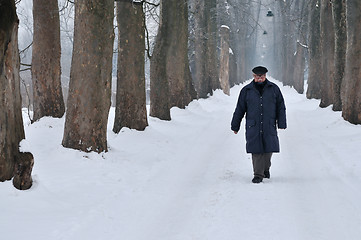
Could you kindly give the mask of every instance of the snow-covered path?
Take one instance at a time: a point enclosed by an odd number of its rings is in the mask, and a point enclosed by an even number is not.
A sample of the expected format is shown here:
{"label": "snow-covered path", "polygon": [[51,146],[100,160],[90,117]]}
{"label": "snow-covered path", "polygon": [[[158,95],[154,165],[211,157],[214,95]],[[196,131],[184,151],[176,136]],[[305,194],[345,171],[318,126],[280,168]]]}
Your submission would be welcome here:
{"label": "snow-covered path", "polygon": [[230,122],[241,86],[232,87],[230,98],[217,91],[211,98],[194,101],[184,110],[172,108],[172,121],[163,121],[153,118],[149,119],[150,126],[143,132],[124,129],[117,135],[111,132],[114,110],[110,113],[109,132],[109,152],[104,154],[86,153],[62,148],[60,144],[63,132],[64,119],[45,118],[32,125],[26,125],[26,140],[22,144],[22,149],[32,151],[35,157],[34,185],[30,191],[16,191],[9,182],[0,184],[1,211],[0,226],[1,236],[8,239],[43,239],[76,240],[80,239],[95,240],[194,240],[273,239],[277,240],[340,239],[361,239],[361,207],[359,203],[361,182],[361,126],[351,125],[343,120],[340,113],[332,112],[330,108],[320,109],[317,100],[309,100],[288,87],[280,87],[286,100],[288,128],[279,132],[282,153],[273,155],[271,178],[260,184],[251,184],[252,168],[250,156],[245,153],[244,122],[238,136],[230,130]]}

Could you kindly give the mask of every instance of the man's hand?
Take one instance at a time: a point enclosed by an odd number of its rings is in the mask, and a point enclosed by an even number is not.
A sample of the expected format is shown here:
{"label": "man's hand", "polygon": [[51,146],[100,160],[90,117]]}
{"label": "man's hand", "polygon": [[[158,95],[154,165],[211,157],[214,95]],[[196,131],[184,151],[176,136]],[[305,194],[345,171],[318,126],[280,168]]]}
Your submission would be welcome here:
{"label": "man's hand", "polygon": [[236,131],[232,131],[236,134],[239,132]]}

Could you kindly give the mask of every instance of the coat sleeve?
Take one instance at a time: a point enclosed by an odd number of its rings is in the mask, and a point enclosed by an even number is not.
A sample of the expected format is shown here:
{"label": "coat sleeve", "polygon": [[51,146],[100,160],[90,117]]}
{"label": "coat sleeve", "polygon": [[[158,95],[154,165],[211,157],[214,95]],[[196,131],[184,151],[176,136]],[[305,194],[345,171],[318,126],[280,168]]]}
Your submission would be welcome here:
{"label": "coat sleeve", "polygon": [[241,121],[247,109],[246,98],[246,90],[244,89],[242,89],[239,95],[235,111],[234,110],[233,117],[231,123],[231,130],[238,132],[240,128]]}
{"label": "coat sleeve", "polygon": [[277,120],[278,128],[282,129],[286,129],[287,128],[286,115],[286,109],[284,99],[282,94],[279,88],[278,87],[277,102]]}

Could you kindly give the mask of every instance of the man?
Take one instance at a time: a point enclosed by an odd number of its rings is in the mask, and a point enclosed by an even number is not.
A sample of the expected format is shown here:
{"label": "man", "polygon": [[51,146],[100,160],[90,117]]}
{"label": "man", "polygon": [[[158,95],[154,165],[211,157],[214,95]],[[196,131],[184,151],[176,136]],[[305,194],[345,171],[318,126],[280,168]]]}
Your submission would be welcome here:
{"label": "man", "polygon": [[254,174],[253,183],[258,183],[262,182],[263,178],[270,178],[270,170],[272,153],[280,151],[276,125],[280,129],[286,129],[286,110],[284,100],[281,92],[278,86],[271,82],[266,78],[267,68],[259,66],[252,69],[254,79],[251,83],[242,88],[232,120],[231,124],[231,128],[236,135],[240,128],[241,121],[246,113],[246,152],[252,154],[252,159]]}

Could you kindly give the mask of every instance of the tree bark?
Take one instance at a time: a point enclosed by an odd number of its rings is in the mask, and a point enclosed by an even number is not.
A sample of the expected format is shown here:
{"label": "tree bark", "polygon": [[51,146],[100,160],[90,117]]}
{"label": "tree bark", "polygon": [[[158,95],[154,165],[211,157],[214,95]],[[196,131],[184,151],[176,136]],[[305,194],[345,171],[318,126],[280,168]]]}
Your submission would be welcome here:
{"label": "tree bark", "polygon": [[117,9],[118,35],[118,59],[117,82],[116,108],[115,113],[115,118],[113,130],[116,134],[120,131],[122,127],[127,127],[132,129],[143,130],[148,126],[146,106],[145,81],[144,62],[145,54],[145,30],[144,19],[143,4],[139,3],[134,3],[130,0],[127,2],[117,2]]}
{"label": "tree bark", "polygon": [[281,34],[282,46],[280,50],[281,54],[281,63],[279,67],[282,69],[281,81],[286,85],[293,86],[293,78],[290,76],[293,76],[294,60],[294,55],[296,43],[294,36],[296,32],[291,26],[290,18],[291,12],[291,6],[292,2],[287,1],[278,1],[280,6],[282,23],[281,28],[282,29]]}
{"label": "tree bark", "polygon": [[345,88],[343,96],[343,103],[342,115],[344,119],[354,124],[361,124],[361,65],[361,23],[361,2],[354,0],[349,0],[346,2],[347,22],[347,47],[346,56],[345,79]]}
{"label": "tree bark", "polygon": [[334,63],[335,43],[334,45],[335,38],[334,27],[333,29],[332,9],[331,2],[328,0],[321,0],[320,26],[321,48],[322,55],[321,64],[321,70],[318,75],[319,76],[321,91],[321,98],[320,107],[327,107],[333,103],[333,89],[334,69],[335,65]]}
{"label": "tree bark", "polygon": [[307,99],[314,98],[319,99],[321,98],[321,94],[319,76],[319,72],[321,68],[321,60],[320,37],[320,4],[319,0],[311,0],[309,5],[310,11],[309,9],[310,14],[309,23],[309,37],[308,41],[309,51],[309,63],[308,86],[306,94]]}
{"label": "tree bark", "polygon": [[219,88],[217,69],[216,42],[216,24],[214,11],[216,11],[216,0],[202,1],[204,0],[194,0],[194,12],[195,10],[194,19],[195,25],[194,30],[195,34],[194,41],[194,58],[193,81],[199,98],[204,98],[208,97],[208,94],[212,94],[213,90]]}
{"label": "tree bark", "polygon": [[199,98],[207,98],[208,94],[212,93],[211,83],[207,77],[207,65],[206,67],[207,57],[206,51],[207,37],[208,33],[207,32],[206,12],[205,1],[201,0],[195,0],[194,3],[194,35],[194,67],[192,70],[192,75],[195,87]]}
{"label": "tree bark", "polygon": [[58,0],[33,0],[33,7],[34,29],[32,51],[32,67],[31,69],[33,85],[33,110],[34,112],[33,121],[38,120],[44,116],[48,116],[60,118],[64,115],[65,109],[61,83],[61,71],[60,60],[61,56],[60,37],[60,25],[58,4]]}
{"label": "tree bark", "polygon": [[[297,34],[296,48],[296,52],[294,55],[294,62],[293,79],[292,84],[298,93],[303,94],[304,90],[304,75],[306,56],[306,50],[305,46],[307,43],[306,39],[307,31],[307,16],[308,18],[307,4],[305,0],[297,0],[295,6],[295,16],[299,15],[299,20],[297,24],[297,29],[296,36]],[[292,74],[292,69],[291,72]]]}
{"label": "tree bark", "polygon": [[114,1],[110,0],[79,0],[75,2],[75,14],[74,43],[67,106],[64,134],[62,144],[65,147],[82,150],[86,152],[93,151],[100,152],[107,151],[107,124],[111,98],[111,84],[112,62],[113,46],[114,34],[113,30],[114,8]]}
{"label": "tree bark", "polygon": [[161,3],[161,9],[160,24],[156,38],[153,54],[150,61],[150,116],[158,118],[162,120],[171,120],[170,111],[170,96],[167,72],[167,50],[170,46],[169,39],[168,41],[167,37],[170,33],[170,28],[167,24],[163,24],[164,21],[168,21],[166,16],[167,12],[164,8],[162,1]]}
{"label": "tree bark", "polygon": [[33,182],[31,174],[33,169],[34,161],[33,155],[29,152],[25,152],[23,153],[19,153],[17,157],[16,156],[15,167],[13,182],[14,187],[20,190],[26,190],[30,188],[31,188]]}
{"label": "tree bark", "polygon": [[10,180],[14,174],[15,159],[19,154],[19,142],[25,138],[21,108],[20,83],[19,69],[20,69],[18,46],[18,20],[15,8],[15,2],[12,0],[3,0],[0,5],[0,87],[2,90],[0,93],[0,174],[0,181]]}
{"label": "tree bark", "polygon": [[219,79],[221,87],[223,91],[226,95],[230,95],[229,73],[230,68],[229,63],[229,30],[228,26],[221,26],[220,33],[221,37],[220,54],[220,68]]}
{"label": "tree bark", "polygon": [[341,90],[344,79],[344,75],[346,59],[347,36],[346,25],[346,0],[341,0],[339,1],[333,1],[333,18],[335,33],[335,54],[334,58],[335,70],[333,89],[333,111],[341,111],[342,109]]}
{"label": "tree bark", "polygon": [[170,120],[170,108],[174,106],[181,108],[185,108],[197,95],[192,82],[189,66],[188,53],[188,15],[187,0],[162,0],[161,5],[161,21],[155,47],[151,61],[151,69],[150,73],[151,85],[151,95],[150,93],[151,102],[150,115],[165,120]]}
{"label": "tree bark", "polygon": [[294,63],[293,84],[292,84],[297,92],[301,94],[303,94],[304,90],[304,78],[305,60],[305,56],[304,52],[305,50],[303,46],[302,47],[300,43],[297,43],[296,50],[296,52],[294,62]]}
{"label": "tree bark", "polygon": [[206,52],[206,75],[210,84],[212,90],[220,89],[219,79],[218,81],[217,54],[217,25],[216,19],[217,13],[217,0],[208,0],[204,2],[206,4],[205,8],[206,10],[205,15],[207,31]]}

